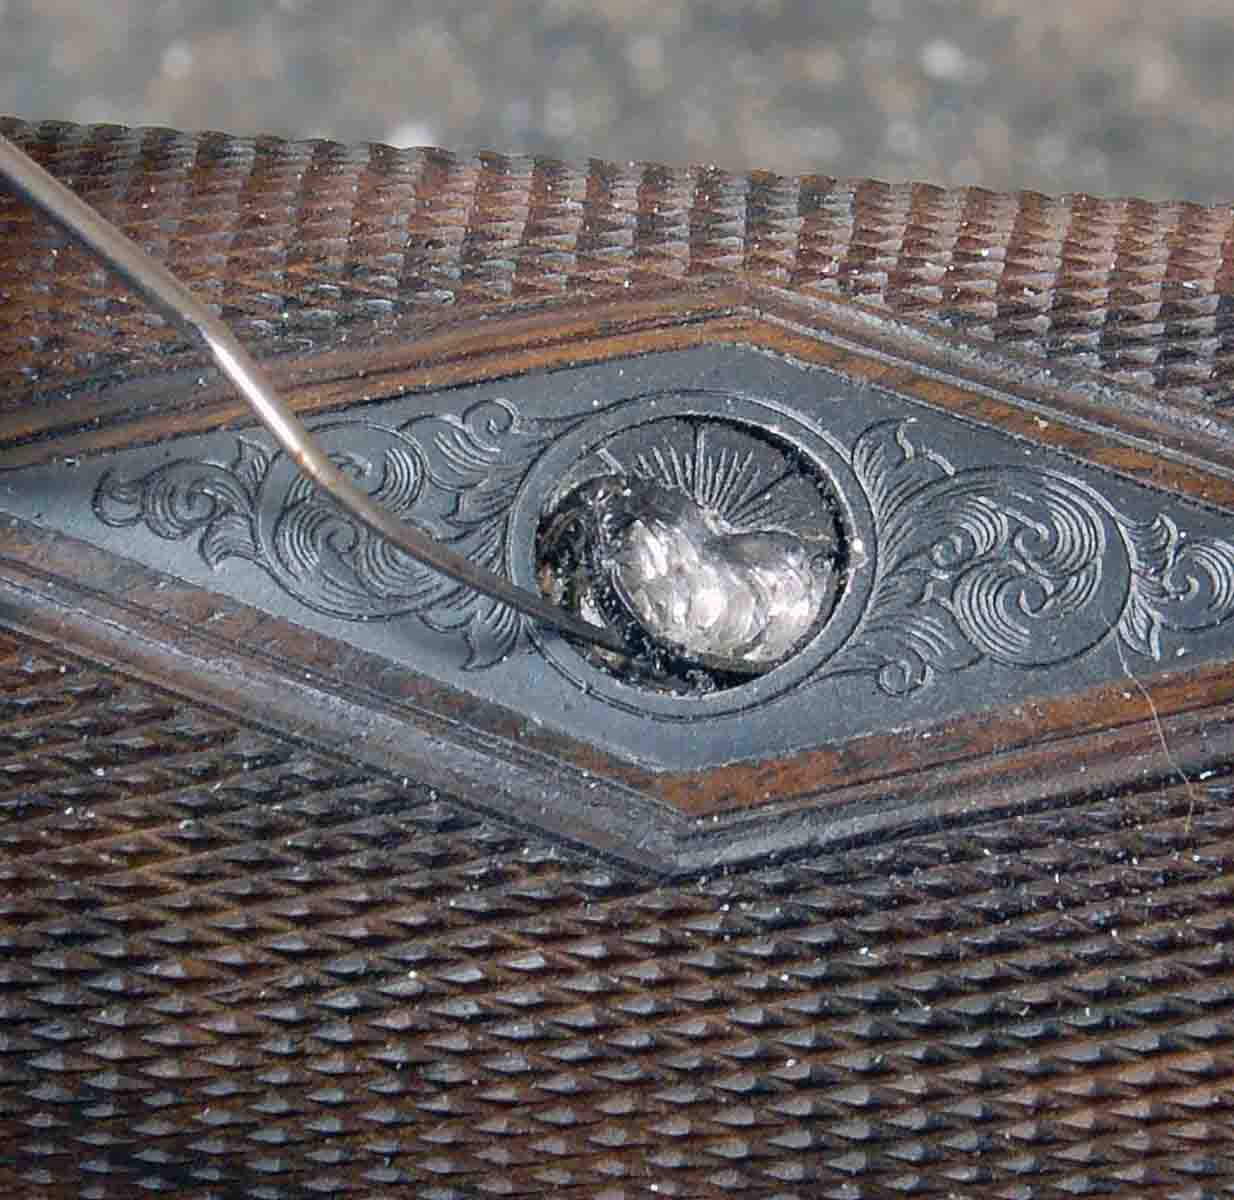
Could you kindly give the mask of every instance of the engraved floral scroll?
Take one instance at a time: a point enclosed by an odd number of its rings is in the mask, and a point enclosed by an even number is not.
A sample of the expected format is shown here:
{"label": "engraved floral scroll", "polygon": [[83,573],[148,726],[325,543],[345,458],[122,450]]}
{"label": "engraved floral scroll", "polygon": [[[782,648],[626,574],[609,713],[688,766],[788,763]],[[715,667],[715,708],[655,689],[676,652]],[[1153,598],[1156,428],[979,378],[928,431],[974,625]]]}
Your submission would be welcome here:
{"label": "engraved floral scroll", "polygon": [[1165,635],[1210,629],[1234,616],[1234,545],[1214,538],[1191,538],[1166,514],[1141,523],[1121,514],[1089,484],[1047,469],[1004,465],[961,470],[911,438],[912,422],[887,420],[864,431],[853,447],[851,463],[871,502],[877,533],[875,581],[863,619],[851,638],[821,674],[870,673],[888,696],[902,696],[926,686],[937,676],[989,659],[1013,669],[1049,667],[1084,655],[1113,633],[1136,654],[1159,660]]}
{"label": "engraved floral scroll", "polygon": [[[1116,636],[1122,651],[1160,660],[1178,636],[1213,628],[1234,617],[1234,544],[1213,536],[1193,536],[1168,514],[1133,520],[1088,482],[1053,469],[1003,464],[958,468],[918,437],[912,420],[891,419],[866,427],[841,454],[872,518],[873,545],[854,546],[850,569],[873,573],[867,599],[850,633],[813,671],[814,681],[867,675],[888,698],[916,694],[941,676],[987,661],[1015,671],[1045,668],[1082,657]],[[434,573],[353,523],[304,481],[285,456],[241,437],[230,460],[178,458],[131,480],[108,473],[94,492],[94,512],[109,527],[143,526],[161,539],[196,540],[199,556],[213,568],[234,557],[253,562],[303,605],[346,621],[386,621],[411,616],[465,644],[468,668],[488,667],[515,648],[522,626],[517,614]],[[512,521],[533,466],[557,440],[585,426],[586,419],[527,420],[508,401],[484,401],[457,415],[418,416],[400,426],[342,417],[314,430],[337,462],[383,504],[492,570],[512,575]]]}
{"label": "engraved floral scroll", "polygon": [[[129,481],[109,473],[100,482],[92,502],[97,518],[113,527],[144,525],[161,539],[196,539],[200,557],[212,568],[234,557],[260,566],[288,593],[312,609],[348,621],[385,621],[413,615],[438,633],[458,635],[466,643],[468,668],[482,668],[498,661],[516,645],[521,619],[508,607],[472,591],[423,566],[347,516],[303,478],[287,456],[240,437],[229,463],[182,457]],[[512,406],[499,400],[475,404],[461,415],[421,416],[395,428],[353,417],[318,425],[312,431],[337,465],[378,502],[493,571],[509,576],[509,522],[514,498],[531,462],[569,422],[523,422]]]}

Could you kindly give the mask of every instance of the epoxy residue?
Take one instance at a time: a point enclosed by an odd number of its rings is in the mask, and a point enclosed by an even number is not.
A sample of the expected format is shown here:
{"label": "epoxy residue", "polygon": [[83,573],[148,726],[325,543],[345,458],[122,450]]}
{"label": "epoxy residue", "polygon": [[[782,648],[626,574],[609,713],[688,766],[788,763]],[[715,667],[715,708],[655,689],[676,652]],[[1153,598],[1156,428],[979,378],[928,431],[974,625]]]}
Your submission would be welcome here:
{"label": "epoxy residue", "polygon": [[608,474],[587,481],[567,495],[542,525],[539,542],[540,580],[547,595],[592,622],[618,627],[631,646],[633,661],[619,664],[605,658],[605,665],[665,691],[704,690],[732,686],[783,661],[829,614],[836,596],[841,549],[836,529],[820,529],[809,540],[783,527],[737,527],[696,498],[654,479]]}

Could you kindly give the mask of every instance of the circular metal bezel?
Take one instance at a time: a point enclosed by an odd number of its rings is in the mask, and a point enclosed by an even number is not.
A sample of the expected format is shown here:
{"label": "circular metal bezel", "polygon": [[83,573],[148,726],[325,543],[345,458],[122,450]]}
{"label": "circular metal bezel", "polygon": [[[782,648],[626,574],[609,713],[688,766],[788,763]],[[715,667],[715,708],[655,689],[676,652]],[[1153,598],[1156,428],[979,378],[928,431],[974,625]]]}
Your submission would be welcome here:
{"label": "circular metal bezel", "polygon": [[657,422],[680,419],[746,427],[752,435],[778,445],[787,456],[799,458],[828,489],[835,503],[846,553],[843,575],[832,612],[812,636],[782,663],[750,681],[720,690],[695,694],[665,694],[635,682],[627,682],[596,665],[560,635],[539,628],[532,634],[548,663],[580,689],[628,712],[661,720],[692,721],[739,713],[789,692],[814,675],[850,637],[866,605],[874,574],[874,524],[866,496],[839,446],[826,432],[777,402],[735,393],[676,389],[631,397],[599,412],[556,441],[530,471],[521,492],[513,522],[511,542],[513,577],[520,586],[537,586],[536,541],[540,523],[562,498],[563,493],[579,483],[578,464],[614,439]]}

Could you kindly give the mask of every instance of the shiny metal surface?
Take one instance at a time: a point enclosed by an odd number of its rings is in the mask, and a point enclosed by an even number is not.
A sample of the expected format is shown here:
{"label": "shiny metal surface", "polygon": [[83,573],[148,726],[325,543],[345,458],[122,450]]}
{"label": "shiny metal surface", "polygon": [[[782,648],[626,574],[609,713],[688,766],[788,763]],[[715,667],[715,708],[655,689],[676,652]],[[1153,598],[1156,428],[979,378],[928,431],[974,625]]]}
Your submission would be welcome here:
{"label": "shiny metal surface", "polygon": [[741,531],[728,528],[712,513],[699,507],[693,499],[654,484],[623,488],[623,528],[600,552],[609,559],[612,582],[625,605],[652,637],[682,646],[687,655],[697,653],[730,657],[753,664],[774,664],[792,650],[819,619],[828,591],[828,569],[824,563],[816,573],[804,544],[791,534],[779,530]]}

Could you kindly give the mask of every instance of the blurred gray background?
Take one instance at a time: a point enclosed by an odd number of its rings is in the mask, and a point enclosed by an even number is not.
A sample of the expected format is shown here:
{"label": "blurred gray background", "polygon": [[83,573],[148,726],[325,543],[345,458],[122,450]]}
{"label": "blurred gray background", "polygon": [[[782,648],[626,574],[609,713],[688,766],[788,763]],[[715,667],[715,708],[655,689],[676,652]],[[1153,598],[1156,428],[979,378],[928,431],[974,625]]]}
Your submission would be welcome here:
{"label": "blurred gray background", "polygon": [[0,0],[0,111],[22,116],[366,140],[686,163],[982,185],[1215,201],[1234,198],[1234,2],[1225,0],[556,0]]}

